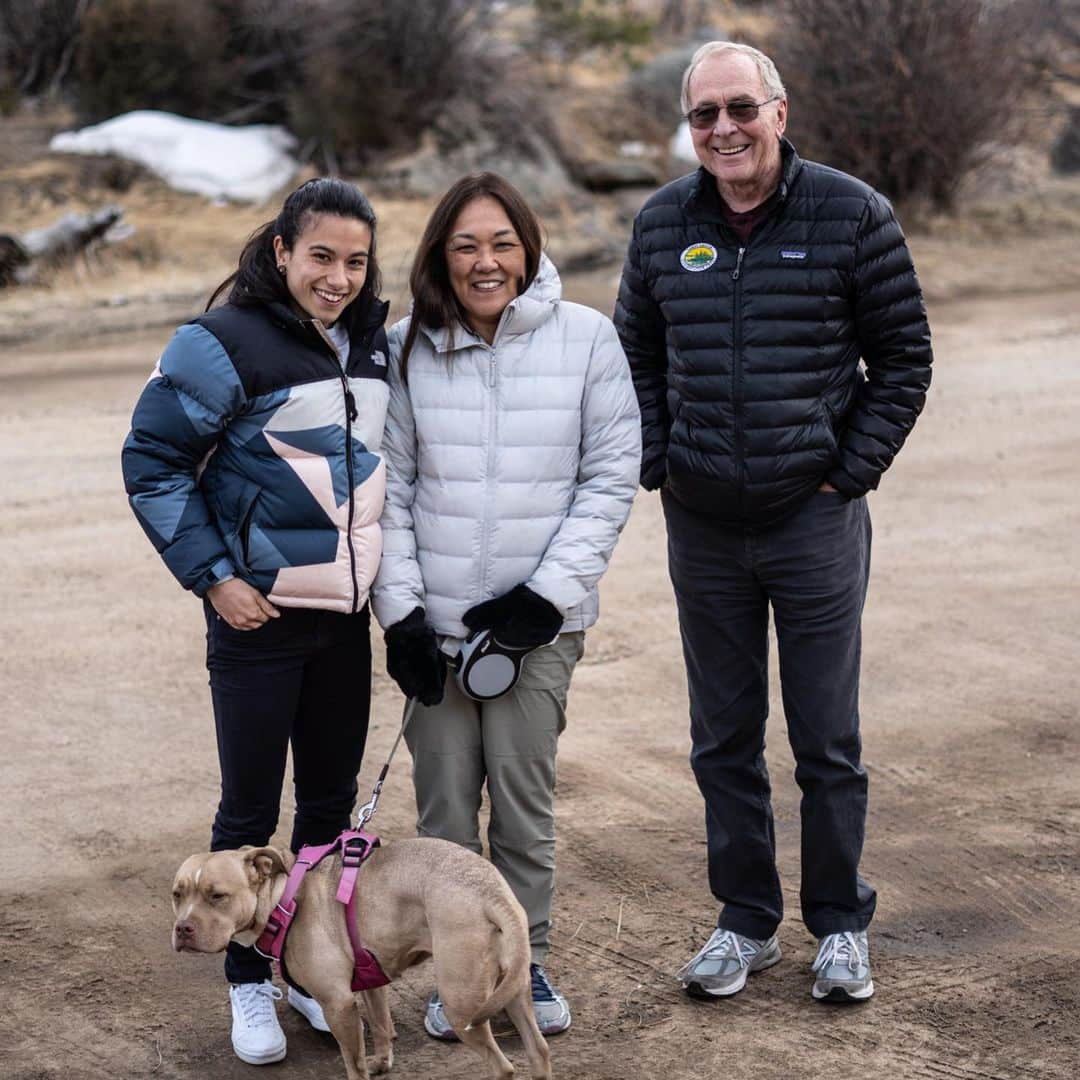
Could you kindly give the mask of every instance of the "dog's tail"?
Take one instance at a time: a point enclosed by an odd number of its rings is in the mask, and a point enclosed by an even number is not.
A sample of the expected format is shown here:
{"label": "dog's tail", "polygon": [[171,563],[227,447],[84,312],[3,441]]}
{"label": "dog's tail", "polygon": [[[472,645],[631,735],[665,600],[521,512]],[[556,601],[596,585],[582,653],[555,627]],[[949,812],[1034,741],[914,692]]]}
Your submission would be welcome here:
{"label": "dog's tail", "polygon": [[480,1005],[468,1026],[471,1027],[497,1016],[515,996],[520,993],[528,978],[530,954],[528,931],[520,908],[516,910],[500,898],[489,902],[485,909],[485,916],[492,925],[496,943],[493,951],[497,957],[498,972],[495,984],[489,997]]}

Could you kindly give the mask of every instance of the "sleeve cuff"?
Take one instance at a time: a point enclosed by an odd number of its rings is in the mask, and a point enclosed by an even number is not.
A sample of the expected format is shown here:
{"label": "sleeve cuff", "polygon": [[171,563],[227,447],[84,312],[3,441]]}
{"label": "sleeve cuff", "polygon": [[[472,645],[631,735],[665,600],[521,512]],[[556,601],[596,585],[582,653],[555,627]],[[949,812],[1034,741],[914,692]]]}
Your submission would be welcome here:
{"label": "sleeve cuff", "polygon": [[826,473],[823,480],[850,499],[860,498],[866,494],[869,488],[854,481],[850,474],[839,468],[833,468]]}
{"label": "sleeve cuff", "polygon": [[235,567],[229,558],[223,557],[216,562],[192,587],[192,591],[196,596],[203,598],[210,588],[214,586],[237,576]]}

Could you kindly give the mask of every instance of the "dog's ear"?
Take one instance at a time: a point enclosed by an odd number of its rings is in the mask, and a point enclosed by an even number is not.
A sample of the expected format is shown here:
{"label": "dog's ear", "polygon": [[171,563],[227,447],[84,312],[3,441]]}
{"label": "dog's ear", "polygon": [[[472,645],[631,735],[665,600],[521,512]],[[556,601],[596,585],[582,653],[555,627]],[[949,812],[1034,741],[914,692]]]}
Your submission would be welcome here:
{"label": "dog's ear", "polygon": [[260,883],[278,873],[287,873],[288,869],[281,853],[278,849],[268,846],[243,848],[245,865],[253,884]]}

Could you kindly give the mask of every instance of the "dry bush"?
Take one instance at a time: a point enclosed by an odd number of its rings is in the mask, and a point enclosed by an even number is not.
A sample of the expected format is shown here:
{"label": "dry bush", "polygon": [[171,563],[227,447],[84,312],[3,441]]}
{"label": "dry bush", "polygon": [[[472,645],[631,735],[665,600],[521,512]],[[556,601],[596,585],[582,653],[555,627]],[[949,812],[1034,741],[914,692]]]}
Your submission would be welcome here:
{"label": "dry bush", "polygon": [[656,30],[662,35],[679,37],[696,33],[708,25],[717,15],[715,0],[661,0],[656,17]]}
{"label": "dry bush", "polygon": [[791,135],[805,154],[854,174],[896,199],[926,199],[939,208],[949,206],[965,173],[977,162],[981,148],[991,139],[1001,139],[1012,124],[1024,123],[1024,103],[1038,79],[1029,58],[1039,53],[1035,40],[1052,0],[783,0],[773,52],[789,90]]}
{"label": "dry bush", "polygon": [[424,133],[432,130],[439,142],[467,140],[478,114],[485,133],[512,142],[515,133],[536,119],[526,64],[520,55],[509,57],[508,46],[487,30],[501,25],[492,0],[277,0],[81,0],[88,4],[75,65],[73,101],[84,119],[97,120],[138,108],[156,108],[228,123],[284,123],[300,138],[303,155],[330,171],[362,166],[378,155],[416,149]]}
{"label": "dry bush", "polygon": [[416,148],[420,138],[463,99],[480,100],[497,110],[500,98],[506,96],[511,82],[505,68],[505,55],[486,31],[493,4],[488,0],[358,0],[346,6],[328,0],[308,1],[297,8],[305,28],[301,77],[288,96],[292,129],[301,137],[313,140],[324,149],[331,167],[338,161],[361,164],[381,153]]}
{"label": "dry bush", "polygon": [[3,0],[0,4],[0,112],[13,107],[20,96],[43,94],[55,89],[64,77],[70,65],[82,17],[88,0]]}
{"label": "dry bush", "polygon": [[543,53],[567,60],[593,49],[618,49],[647,43],[652,36],[653,22],[637,10],[631,0],[533,0],[535,15],[534,34],[536,46]]}
{"label": "dry bush", "polygon": [[86,119],[99,120],[139,108],[156,108],[202,118],[214,116],[231,81],[224,60],[228,25],[215,0],[95,0],[85,16],[76,62],[77,108]]}
{"label": "dry bush", "polygon": [[228,27],[221,60],[229,72],[229,84],[221,96],[216,120],[225,123],[289,123],[289,103],[294,89],[302,83],[310,28],[305,13],[312,6],[296,0],[217,0],[217,9]]}

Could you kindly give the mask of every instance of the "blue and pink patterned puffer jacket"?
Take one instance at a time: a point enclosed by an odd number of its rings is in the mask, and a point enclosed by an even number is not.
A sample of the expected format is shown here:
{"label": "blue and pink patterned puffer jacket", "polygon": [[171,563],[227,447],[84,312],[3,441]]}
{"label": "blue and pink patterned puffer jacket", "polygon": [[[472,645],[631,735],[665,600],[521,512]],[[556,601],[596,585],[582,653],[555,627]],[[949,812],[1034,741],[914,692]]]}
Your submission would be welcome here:
{"label": "blue and pink patterned puffer jacket", "polygon": [[245,580],[277,605],[354,612],[363,607],[379,564],[382,544],[379,523],[385,492],[385,469],[380,452],[387,406],[386,304],[377,301],[353,323],[349,356],[343,365],[321,327],[278,304],[220,307],[180,327],[159,361],[136,406],[122,458],[126,491],[138,520],[178,581],[197,595],[233,575]]}

